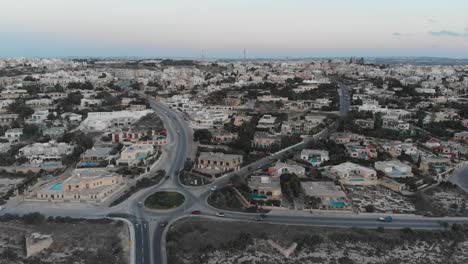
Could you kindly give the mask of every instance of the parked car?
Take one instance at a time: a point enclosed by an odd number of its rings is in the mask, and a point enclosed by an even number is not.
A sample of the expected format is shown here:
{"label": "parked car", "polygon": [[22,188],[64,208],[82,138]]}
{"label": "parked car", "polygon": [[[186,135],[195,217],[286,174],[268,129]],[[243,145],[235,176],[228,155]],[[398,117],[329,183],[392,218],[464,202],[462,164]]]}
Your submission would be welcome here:
{"label": "parked car", "polygon": [[385,217],[379,217],[377,220],[381,222],[392,222],[393,220],[392,216],[387,216]]}
{"label": "parked car", "polygon": [[211,191],[215,191],[217,188],[216,184],[215,186],[211,187]]}
{"label": "parked car", "polygon": [[217,212],[216,215],[218,217],[225,217],[225,214],[222,212]]}
{"label": "parked car", "polygon": [[141,202],[138,202],[137,206],[138,204],[138,207],[142,207],[143,206],[143,202],[139,201]]}
{"label": "parked car", "polygon": [[191,214],[196,215],[200,215],[201,213],[201,211],[199,210],[195,210],[191,212]]}

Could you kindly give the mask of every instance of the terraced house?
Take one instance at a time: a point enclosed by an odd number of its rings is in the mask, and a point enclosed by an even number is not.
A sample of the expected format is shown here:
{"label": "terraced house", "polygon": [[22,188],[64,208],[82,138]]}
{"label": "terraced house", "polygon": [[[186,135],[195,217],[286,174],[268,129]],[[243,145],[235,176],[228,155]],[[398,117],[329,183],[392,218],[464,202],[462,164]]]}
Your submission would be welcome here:
{"label": "terraced house", "polygon": [[198,162],[197,167],[199,169],[218,172],[221,172],[233,170],[235,171],[239,170],[242,164],[243,159],[242,155],[228,154],[217,152],[201,152],[198,158]]}

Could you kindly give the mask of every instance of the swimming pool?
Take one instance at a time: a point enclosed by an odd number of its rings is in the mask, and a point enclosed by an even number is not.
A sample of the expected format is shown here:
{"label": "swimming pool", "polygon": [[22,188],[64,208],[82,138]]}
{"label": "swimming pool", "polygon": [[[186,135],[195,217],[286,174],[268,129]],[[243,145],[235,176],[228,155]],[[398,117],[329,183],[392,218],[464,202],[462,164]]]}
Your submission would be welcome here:
{"label": "swimming pool", "polygon": [[81,166],[86,167],[96,167],[97,165],[97,163],[85,163]]}
{"label": "swimming pool", "polygon": [[346,203],[341,201],[332,201],[331,203],[330,201],[330,206],[335,207],[345,207],[346,205]]}
{"label": "swimming pool", "polygon": [[357,181],[362,182],[360,181],[365,181],[365,179],[361,178],[351,178],[350,181]]}
{"label": "swimming pool", "polygon": [[54,185],[50,188],[50,190],[55,191],[61,190],[63,188],[64,184],[62,183],[58,183]]}

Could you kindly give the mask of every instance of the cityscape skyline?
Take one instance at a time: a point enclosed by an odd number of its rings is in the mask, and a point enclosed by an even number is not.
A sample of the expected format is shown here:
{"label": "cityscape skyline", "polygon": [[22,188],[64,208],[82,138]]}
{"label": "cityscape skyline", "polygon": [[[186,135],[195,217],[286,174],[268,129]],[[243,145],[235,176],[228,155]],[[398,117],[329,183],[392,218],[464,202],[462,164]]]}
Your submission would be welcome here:
{"label": "cityscape skyline", "polygon": [[0,57],[174,57],[199,58],[205,49],[205,58],[242,58],[245,47],[249,58],[268,58],[337,57],[357,56],[370,57],[405,56],[421,56],[463,58],[468,58],[468,19],[464,13],[468,8],[468,2],[459,0],[441,1],[384,1],[377,3],[370,0],[321,2],[297,0],[285,2],[281,1],[249,1],[243,0],[234,2],[206,0],[201,3],[187,0],[169,1],[126,0],[78,1],[45,0],[40,2],[28,0],[20,1],[5,0],[2,6],[3,13],[0,19],[0,31],[2,38],[0,45]]}

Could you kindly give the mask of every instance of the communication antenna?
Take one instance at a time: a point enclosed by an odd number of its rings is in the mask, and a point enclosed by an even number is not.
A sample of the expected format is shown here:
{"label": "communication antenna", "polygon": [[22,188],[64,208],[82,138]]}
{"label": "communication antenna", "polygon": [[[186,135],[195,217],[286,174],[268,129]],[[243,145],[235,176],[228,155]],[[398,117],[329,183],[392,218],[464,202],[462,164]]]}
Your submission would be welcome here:
{"label": "communication antenna", "polygon": [[244,47],[243,52],[243,59],[246,60],[246,50]]}

